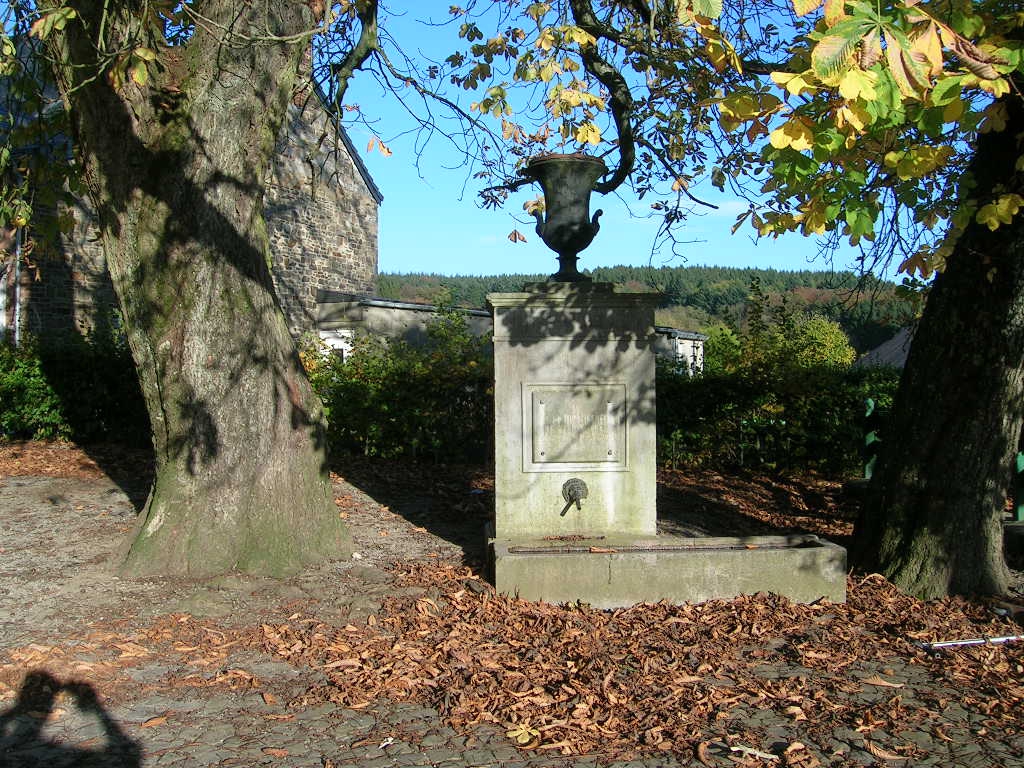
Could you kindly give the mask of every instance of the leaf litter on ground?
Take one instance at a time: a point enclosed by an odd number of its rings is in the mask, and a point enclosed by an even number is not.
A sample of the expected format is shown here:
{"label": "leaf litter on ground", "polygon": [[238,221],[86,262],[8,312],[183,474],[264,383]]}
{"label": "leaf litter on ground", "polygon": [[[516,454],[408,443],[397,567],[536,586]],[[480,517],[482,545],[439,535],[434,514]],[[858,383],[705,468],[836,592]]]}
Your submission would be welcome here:
{"label": "leaf litter on ground", "polygon": [[[336,627],[312,621],[262,625],[258,632],[263,648],[293,663],[323,669],[331,682],[311,689],[292,704],[303,707],[326,701],[361,709],[380,698],[416,700],[437,708],[456,729],[493,722],[524,749],[555,750],[567,755],[595,753],[623,756],[670,751],[692,754],[712,737],[734,744],[762,745],[764,734],[744,725],[748,712],[770,708],[814,736],[845,726],[864,733],[864,748],[884,760],[914,757],[915,745],[875,743],[869,736],[917,729],[931,732],[942,723],[942,710],[955,696],[933,696],[933,690],[954,691],[957,705],[982,714],[992,735],[1019,733],[1024,647],[1008,646],[967,649],[941,657],[925,653],[913,641],[946,635],[1006,633],[1007,620],[989,615],[983,605],[952,598],[925,604],[901,594],[880,576],[851,579],[847,604],[798,605],[773,595],[762,594],[695,605],[646,604],[610,612],[579,605],[561,606],[529,602],[466,587],[478,577],[455,564],[396,564],[400,584],[425,587],[435,598],[390,598],[373,626]],[[810,765],[816,758],[794,747],[784,756],[788,765]],[[894,676],[911,669],[929,685],[900,681]],[[908,703],[900,694],[905,687],[914,689]]]}
{"label": "leaf litter on ground", "polygon": [[[1024,644],[983,645],[930,655],[919,644],[954,638],[1010,636],[1021,630],[1007,618],[995,617],[987,604],[954,598],[924,603],[903,595],[878,575],[851,577],[846,605],[799,605],[765,594],[693,605],[654,604],[602,613],[585,605],[554,606],[497,595],[471,568],[445,561],[405,561],[391,567],[399,591],[369,620],[339,625],[318,617],[315,603],[245,628],[179,614],[158,617],[142,628],[115,623],[99,627],[68,646],[28,646],[7,652],[9,662],[0,664],[0,698],[10,698],[26,668],[44,667],[64,676],[86,673],[109,691],[126,681],[124,670],[158,654],[178,654],[189,671],[166,679],[166,685],[216,687],[255,691],[269,704],[261,679],[230,664],[239,649],[262,649],[293,664],[322,671],[329,680],[288,703],[294,709],[329,701],[356,709],[366,709],[382,698],[417,701],[433,707],[456,729],[492,722],[522,749],[621,758],[673,751],[712,765],[716,758],[761,765],[768,748],[782,765],[810,768],[820,763],[805,743],[825,745],[836,728],[858,733],[864,749],[881,761],[909,764],[922,750],[898,734],[917,729],[949,743],[954,729],[943,712],[955,706],[978,718],[986,739],[1003,740],[1021,732],[1020,706],[1024,700]],[[690,524],[709,522],[756,532],[761,528],[808,531],[836,538],[850,534],[853,514],[843,506],[839,483],[820,478],[724,477],[710,470],[659,473],[659,509]],[[29,463],[54,476],[102,475],[97,466],[59,448],[24,443],[0,454],[0,469],[15,474]],[[436,472],[431,493],[443,507],[474,516],[487,507],[494,486],[486,475],[472,474],[473,495],[467,498],[465,477],[457,472]],[[344,474],[387,489],[396,500],[417,494],[424,476],[362,462],[346,466]],[[768,709],[796,735],[788,744],[777,747],[750,715]],[[358,511],[359,499],[342,497],[339,512]]]}

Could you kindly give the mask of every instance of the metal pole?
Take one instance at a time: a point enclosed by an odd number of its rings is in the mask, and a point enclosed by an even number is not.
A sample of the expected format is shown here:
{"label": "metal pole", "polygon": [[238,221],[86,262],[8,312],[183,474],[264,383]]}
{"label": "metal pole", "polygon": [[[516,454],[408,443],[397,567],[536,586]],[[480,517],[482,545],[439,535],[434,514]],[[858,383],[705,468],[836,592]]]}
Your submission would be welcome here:
{"label": "metal pole", "polygon": [[1012,488],[1013,502],[1013,517],[1015,522],[1024,522],[1024,452],[1018,452],[1015,457],[1014,476]]}
{"label": "metal pole", "polygon": [[14,270],[14,344],[15,348],[20,347],[21,337],[21,288],[20,284],[21,266],[22,242],[22,227],[16,230]]}
{"label": "metal pole", "polygon": [[986,645],[997,645],[1016,642],[1024,640],[1024,635],[1014,635],[1010,636],[1005,636],[989,638],[975,638],[962,640],[930,642],[915,643],[924,650],[929,652],[945,648],[964,647]]}

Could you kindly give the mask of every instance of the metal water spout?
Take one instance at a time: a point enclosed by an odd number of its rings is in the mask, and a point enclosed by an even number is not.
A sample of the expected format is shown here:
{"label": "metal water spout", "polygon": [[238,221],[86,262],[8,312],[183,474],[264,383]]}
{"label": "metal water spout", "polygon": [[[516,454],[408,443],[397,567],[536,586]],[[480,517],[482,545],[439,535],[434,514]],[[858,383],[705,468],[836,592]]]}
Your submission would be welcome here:
{"label": "metal water spout", "polygon": [[597,180],[607,172],[607,167],[601,159],[579,153],[542,155],[530,161],[524,171],[525,175],[539,182],[544,192],[545,206],[544,213],[534,212],[537,222],[536,231],[548,247],[558,253],[559,271],[549,279],[559,282],[571,282],[590,281],[577,270],[577,254],[589,246],[600,227],[598,220],[603,211],[597,210],[591,219],[589,212],[590,195]]}

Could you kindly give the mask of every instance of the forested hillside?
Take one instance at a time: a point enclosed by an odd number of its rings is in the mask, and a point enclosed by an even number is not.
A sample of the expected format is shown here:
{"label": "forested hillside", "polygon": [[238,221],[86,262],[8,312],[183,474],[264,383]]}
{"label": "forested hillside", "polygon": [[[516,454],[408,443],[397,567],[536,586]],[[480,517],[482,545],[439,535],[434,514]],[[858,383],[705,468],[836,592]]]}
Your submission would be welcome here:
{"label": "forested hillside", "polygon": [[[589,274],[594,280],[612,282],[637,291],[649,290],[661,292],[665,297],[656,319],[660,324],[700,331],[721,324],[740,327],[745,323],[746,305],[752,280],[759,279],[762,291],[774,302],[786,301],[793,310],[814,312],[838,321],[859,353],[872,348],[890,337],[913,316],[913,307],[899,295],[895,284],[870,279],[858,281],[854,274],[825,271],[789,271],[719,267],[645,267],[617,266],[592,270]],[[487,293],[519,291],[525,283],[546,280],[548,275],[445,276],[434,274],[380,274],[378,286],[381,296],[396,300],[452,304],[465,307],[484,307]]]}

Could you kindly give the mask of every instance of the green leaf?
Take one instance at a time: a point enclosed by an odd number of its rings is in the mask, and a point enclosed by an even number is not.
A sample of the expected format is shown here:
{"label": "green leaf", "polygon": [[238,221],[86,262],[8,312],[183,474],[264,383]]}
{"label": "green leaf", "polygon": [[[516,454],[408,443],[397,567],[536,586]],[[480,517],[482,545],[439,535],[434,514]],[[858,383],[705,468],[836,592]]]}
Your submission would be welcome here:
{"label": "green leaf", "polygon": [[813,72],[821,79],[826,81],[834,78],[849,68],[860,40],[860,35],[848,36],[830,34],[819,41],[812,51],[811,64]]}
{"label": "green leaf", "polygon": [[934,106],[946,106],[961,98],[962,92],[962,76],[952,76],[939,79],[931,93],[931,101]]}
{"label": "green leaf", "polygon": [[723,8],[723,0],[692,0],[693,11],[697,15],[712,19],[716,19],[722,14]]}

